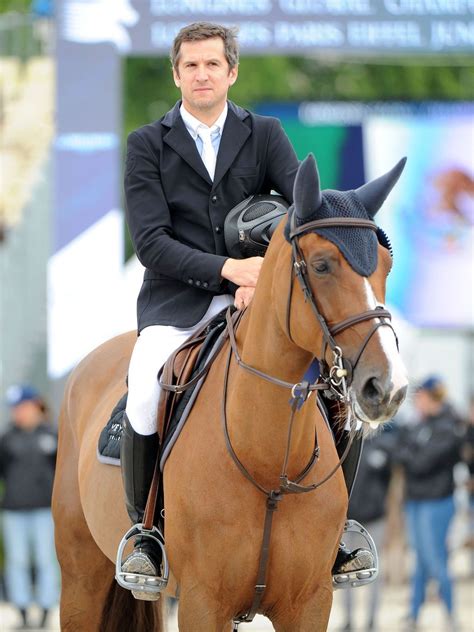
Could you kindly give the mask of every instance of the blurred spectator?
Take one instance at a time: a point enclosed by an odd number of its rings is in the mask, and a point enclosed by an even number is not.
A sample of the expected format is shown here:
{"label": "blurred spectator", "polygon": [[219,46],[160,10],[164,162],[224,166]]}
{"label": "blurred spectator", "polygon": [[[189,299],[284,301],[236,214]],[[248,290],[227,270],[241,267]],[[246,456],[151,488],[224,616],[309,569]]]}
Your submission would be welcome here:
{"label": "blurred spectator", "polygon": [[470,404],[469,417],[468,424],[464,438],[462,449],[462,456],[469,470],[468,490],[469,498],[469,533],[466,545],[471,549],[471,575],[474,575],[474,396],[472,396]]}
{"label": "blurred spectator", "polygon": [[458,417],[448,402],[445,385],[438,377],[429,377],[417,388],[414,398],[415,409],[419,417],[415,423],[401,431],[398,448],[394,456],[404,469],[406,486],[406,503],[405,508],[409,542],[415,554],[415,567],[412,579],[410,612],[407,626],[410,631],[416,629],[419,612],[425,600],[427,583],[431,579],[435,579],[439,587],[439,594],[447,609],[449,620],[447,629],[454,630],[452,584],[448,568],[447,532],[455,511],[453,495],[454,489],[453,467],[460,460],[461,428]]}
{"label": "blurred spectator", "polygon": [[[348,517],[364,524],[372,536],[379,553],[383,546],[385,527],[386,499],[391,476],[391,455],[395,438],[395,433],[388,429],[365,440],[356,480],[351,495],[348,511]],[[364,589],[370,592],[368,604],[366,630],[377,630],[376,622],[382,578],[381,573],[377,580]],[[344,594],[346,613],[346,623],[343,628],[344,632],[349,632],[360,627],[354,623],[353,609],[355,596],[353,590],[345,590]]]}
{"label": "blurred spectator", "polygon": [[55,431],[46,421],[46,407],[38,392],[30,386],[11,386],[7,393],[7,402],[10,407],[12,424],[0,438],[0,478],[4,482],[3,511],[3,537],[5,557],[5,579],[8,598],[21,614],[21,629],[28,628],[28,608],[33,601],[33,592],[31,568],[35,568],[36,600],[42,610],[39,627],[45,627],[49,610],[58,601],[58,576],[54,548],[53,527],[50,507],[57,446],[57,437]]}

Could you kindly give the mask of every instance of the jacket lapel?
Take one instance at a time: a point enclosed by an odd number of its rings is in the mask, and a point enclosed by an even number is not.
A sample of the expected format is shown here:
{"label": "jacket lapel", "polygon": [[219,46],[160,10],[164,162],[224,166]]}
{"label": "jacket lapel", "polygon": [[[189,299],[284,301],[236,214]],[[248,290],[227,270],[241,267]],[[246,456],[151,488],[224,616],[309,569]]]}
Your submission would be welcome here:
{"label": "jacket lapel", "polygon": [[217,158],[215,175],[213,184],[200,156],[194,142],[186,128],[179,112],[180,101],[163,118],[162,125],[170,129],[164,134],[163,141],[167,144],[177,153],[207,182],[214,187],[218,184],[228,170],[250,134],[250,129],[242,121],[249,115],[246,111],[229,101],[227,118],[225,122]]}
{"label": "jacket lapel", "polygon": [[180,101],[165,116],[162,121],[162,125],[169,128],[168,132],[164,134],[163,141],[167,144],[177,153],[211,186],[212,182],[197,149],[196,145],[187,130],[179,112]]}
{"label": "jacket lapel", "polygon": [[228,112],[221,139],[217,156],[216,169],[213,185],[213,187],[217,186],[232,164],[235,158],[251,133],[249,127],[242,122],[249,115],[246,111],[229,101],[228,104]]}

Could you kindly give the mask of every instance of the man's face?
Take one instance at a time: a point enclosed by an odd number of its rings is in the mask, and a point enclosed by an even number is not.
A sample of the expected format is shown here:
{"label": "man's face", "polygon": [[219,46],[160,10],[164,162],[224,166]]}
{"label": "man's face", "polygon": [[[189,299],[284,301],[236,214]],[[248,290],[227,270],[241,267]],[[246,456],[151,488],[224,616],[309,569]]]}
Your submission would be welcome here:
{"label": "man's face", "polygon": [[178,68],[173,70],[173,75],[176,86],[181,90],[183,103],[187,110],[197,117],[201,113],[219,113],[224,107],[227,97],[228,89],[236,80],[238,72],[237,67],[230,70],[224,52],[224,41],[219,37],[193,42],[185,42],[181,43]]}

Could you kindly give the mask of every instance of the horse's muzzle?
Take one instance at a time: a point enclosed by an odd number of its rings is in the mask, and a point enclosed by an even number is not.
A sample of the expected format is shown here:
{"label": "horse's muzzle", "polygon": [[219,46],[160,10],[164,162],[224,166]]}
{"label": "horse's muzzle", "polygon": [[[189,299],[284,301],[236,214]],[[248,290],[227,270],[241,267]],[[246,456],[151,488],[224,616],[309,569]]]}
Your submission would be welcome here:
{"label": "horse's muzzle", "polygon": [[401,387],[394,391],[393,384],[390,379],[386,379],[376,376],[368,377],[357,392],[357,404],[366,419],[363,421],[383,423],[393,418],[404,400],[407,392],[408,384]]}

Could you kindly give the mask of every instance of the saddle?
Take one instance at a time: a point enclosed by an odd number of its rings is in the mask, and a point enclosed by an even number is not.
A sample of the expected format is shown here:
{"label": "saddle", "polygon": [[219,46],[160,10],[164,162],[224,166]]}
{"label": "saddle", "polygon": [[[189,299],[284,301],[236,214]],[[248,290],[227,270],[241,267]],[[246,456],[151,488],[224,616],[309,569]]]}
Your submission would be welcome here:
{"label": "saddle", "polygon": [[[177,349],[170,356],[158,373],[158,381],[161,387],[161,391],[157,414],[157,429],[162,447],[176,426],[180,416],[185,393],[189,394],[207,374],[228,337],[225,316],[227,308],[205,323]],[[234,312],[233,317],[238,318],[239,314]]]}
{"label": "saddle", "polygon": [[[161,391],[157,412],[157,429],[160,440],[160,450],[162,467],[184,425],[202,384],[213,362],[227,339],[225,313],[225,309],[213,318],[206,322],[170,356],[158,374]],[[101,431],[97,448],[97,457],[100,462],[111,465],[120,466],[120,447],[122,432],[122,420],[127,402],[128,392],[125,392],[115,406],[107,423]],[[234,322],[239,316],[240,312],[235,311],[232,316]]]}

